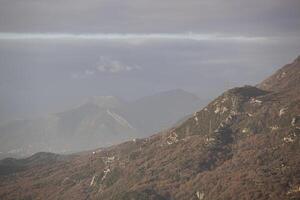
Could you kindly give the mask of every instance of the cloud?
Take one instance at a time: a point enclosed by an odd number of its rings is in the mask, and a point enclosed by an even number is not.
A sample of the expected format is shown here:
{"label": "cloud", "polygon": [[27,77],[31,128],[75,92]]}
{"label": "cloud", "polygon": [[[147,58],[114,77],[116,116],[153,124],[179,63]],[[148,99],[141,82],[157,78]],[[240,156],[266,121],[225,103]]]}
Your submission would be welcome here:
{"label": "cloud", "polygon": [[95,71],[93,70],[88,69],[82,72],[80,72],[72,73],[71,77],[74,79],[84,79],[95,74]]}
{"label": "cloud", "polygon": [[217,59],[206,59],[199,61],[199,64],[210,65],[218,65],[233,64],[239,64],[245,62],[245,60],[238,58],[231,59],[227,59],[223,58],[219,59],[215,58]]}
{"label": "cloud", "polygon": [[140,69],[140,67],[135,65],[128,65],[123,63],[118,60],[113,59],[109,57],[107,57],[101,56],[99,60],[95,66],[85,70],[74,72],[71,74],[71,78],[74,79],[86,79],[95,75],[98,73],[116,73],[127,72]]}
{"label": "cloud", "polygon": [[237,35],[212,34],[208,34],[192,33],[193,32],[186,33],[158,33],[140,34],[130,33],[126,34],[116,33],[108,33],[104,34],[102,33],[81,34],[59,33],[6,33],[0,32],[0,40],[91,40],[114,41],[126,41],[128,42],[154,40],[169,40],[176,41],[181,40],[204,41],[218,41],[241,42],[261,42],[269,40],[271,38],[261,37],[256,37]]}
{"label": "cloud", "polygon": [[123,72],[135,70],[137,70],[141,68],[138,66],[130,66],[126,64],[119,62],[121,61],[116,60],[106,57],[100,57],[100,59],[97,66],[97,70],[100,72],[118,73]]}
{"label": "cloud", "polygon": [[299,10],[300,0],[254,0],[250,1],[240,0],[214,0],[210,1],[202,0],[165,0],[163,1],[155,0],[55,0],[51,1],[47,0],[29,0],[25,1],[15,0],[0,0],[0,28],[2,32],[14,32],[18,33],[27,32],[36,32],[43,33],[47,32],[82,33],[88,32],[93,33],[175,33],[191,31],[205,33],[218,33],[242,35],[263,36],[295,36],[299,35],[300,27],[300,14]]}
{"label": "cloud", "polygon": [[85,70],[85,75],[91,76],[89,75],[94,75],[95,72],[92,70]]}

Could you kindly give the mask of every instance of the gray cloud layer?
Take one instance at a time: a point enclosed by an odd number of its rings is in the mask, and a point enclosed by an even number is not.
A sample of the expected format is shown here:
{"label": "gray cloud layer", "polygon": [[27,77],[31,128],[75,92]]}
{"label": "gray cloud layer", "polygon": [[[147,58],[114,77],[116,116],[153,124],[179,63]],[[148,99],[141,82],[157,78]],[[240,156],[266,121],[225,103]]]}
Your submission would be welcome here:
{"label": "gray cloud layer", "polygon": [[88,0],[0,0],[0,120],[60,110],[80,102],[84,98],[97,95],[114,95],[129,99],[133,99],[159,91],[180,88],[193,92],[204,98],[211,98],[228,88],[245,84],[254,84],[261,80],[282,65],[289,62],[300,53],[300,0],[209,0]]}
{"label": "gray cloud layer", "polygon": [[166,0],[162,1],[158,0],[65,0],[2,0],[0,8],[0,28],[2,32],[52,32],[91,33],[95,32],[106,33],[178,33],[191,31],[201,33],[232,33],[240,35],[297,35],[300,25],[299,18],[300,14],[299,10],[300,4],[299,0],[255,0],[251,1],[241,0],[184,0]]}

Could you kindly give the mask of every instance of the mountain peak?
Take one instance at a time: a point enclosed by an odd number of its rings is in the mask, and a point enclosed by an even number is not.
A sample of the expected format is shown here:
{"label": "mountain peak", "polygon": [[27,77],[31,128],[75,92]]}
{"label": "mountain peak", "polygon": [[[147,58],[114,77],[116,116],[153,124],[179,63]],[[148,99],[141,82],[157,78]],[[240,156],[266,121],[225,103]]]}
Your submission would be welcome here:
{"label": "mountain peak", "polygon": [[246,85],[242,87],[238,87],[228,90],[226,93],[234,95],[240,95],[246,97],[253,97],[260,96],[266,94],[266,92],[256,87],[251,86],[247,85]]}

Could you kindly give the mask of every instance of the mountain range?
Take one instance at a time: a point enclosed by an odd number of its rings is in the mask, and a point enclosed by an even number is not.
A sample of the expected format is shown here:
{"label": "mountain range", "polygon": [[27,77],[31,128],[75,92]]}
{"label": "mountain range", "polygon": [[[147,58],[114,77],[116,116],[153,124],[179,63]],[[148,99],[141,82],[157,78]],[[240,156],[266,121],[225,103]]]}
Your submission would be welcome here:
{"label": "mountain range", "polygon": [[74,108],[68,110],[38,118],[28,119],[12,120],[7,123],[0,125],[0,152],[0,158],[9,157],[21,157],[28,156],[40,151],[46,151],[58,153],[74,152],[103,146],[107,146],[130,139],[144,137],[160,130],[171,126],[180,118],[185,116],[204,105],[204,102],[198,97],[182,90],[174,90],[156,94],[131,102],[122,101],[118,98],[111,96],[101,96],[88,98],[81,104]]}
{"label": "mountain range", "polygon": [[246,199],[267,200],[300,199],[300,56],[296,60],[280,69],[275,74],[256,86],[246,86],[234,88],[226,91],[202,109],[196,111],[184,120],[179,121],[175,126],[143,139],[135,139],[105,148],[101,148],[63,156],[49,153],[40,153],[26,159],[5,159],[0,162],[1,171],[0,182],[0,199],[94,199],[117,200],[234,200]]}

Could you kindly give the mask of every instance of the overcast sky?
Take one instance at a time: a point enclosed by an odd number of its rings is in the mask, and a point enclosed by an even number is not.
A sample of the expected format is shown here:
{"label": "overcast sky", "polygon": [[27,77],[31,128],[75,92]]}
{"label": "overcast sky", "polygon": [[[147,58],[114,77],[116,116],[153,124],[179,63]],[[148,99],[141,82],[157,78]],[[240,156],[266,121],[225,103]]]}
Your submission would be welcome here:
{"label": "overcast sky", "polygon": [[281,66],[290,62],[300,54],[300,0],[294,0],[139,0],[0,0],[0,120],[18,116],[56,111],[81,102],[89,96],[106,95],[114,95],[129,100],[162,91],[179,88],[192,92],[205,99],[215,97],[226,89],[247,84],[256,84]]}

